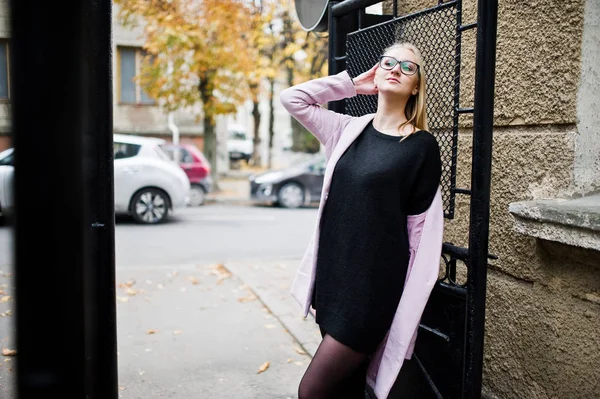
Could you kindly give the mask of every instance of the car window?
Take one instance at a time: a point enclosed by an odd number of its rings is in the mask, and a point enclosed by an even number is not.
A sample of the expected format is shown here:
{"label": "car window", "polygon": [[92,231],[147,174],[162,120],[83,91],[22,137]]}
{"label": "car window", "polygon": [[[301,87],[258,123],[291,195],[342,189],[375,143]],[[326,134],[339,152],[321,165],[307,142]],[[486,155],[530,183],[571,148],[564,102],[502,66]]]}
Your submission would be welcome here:
{"label": "car window", "polygon": [[247,138],[245,133],[244,132],[234,131],[230,131],[229,134],[229,138],[233,140],[246,140]]}
{"label": "car window", "polygon": [[171,145],[172,146],[164,145],[160,147],[165,154],[166,154],[171,161],[179,162],[177,159],[181,160],[180,162],[187,163],[193,163],[194,159],[190,152],[183,148]]}
{"label": "car window", "polygon": [[13,166],[13,161],[14,153],[12,153],[7,156],[1,159],[0,160],[0,165],[9,166]]}
{"label": "car window", "polygon": [[139,153],[141,146],[136,144],[124,143],[115,142],[113,147],[114,151],[114,159],[121,159],[130,158],[135,156]]}

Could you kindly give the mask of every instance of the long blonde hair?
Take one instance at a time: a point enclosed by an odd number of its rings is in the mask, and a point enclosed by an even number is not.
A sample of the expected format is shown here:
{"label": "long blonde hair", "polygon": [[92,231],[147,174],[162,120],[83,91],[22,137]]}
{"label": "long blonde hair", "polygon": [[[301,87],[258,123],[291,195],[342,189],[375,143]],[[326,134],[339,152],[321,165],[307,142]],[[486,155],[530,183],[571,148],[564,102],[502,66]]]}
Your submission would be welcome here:
{"label": "long blonde hair", "polygon": [[428,127],[426,111],[426,79],[424,63],[422,56],[417,47],[410,43],[406,42],[398,42],[385,49],[384,54],[391,50],[402,49],[406,49],[414,53],[415,56],[419,65],[418,78],[419,78],[418,89],[418,93],[409,98],[405,107],[405,115],[407,120],[398,126],[399,132],[405,126],[411,124],[414,126],[413,131],[404,137],[403,139],[416,132],[416,128],[422,130],[428,130]]}

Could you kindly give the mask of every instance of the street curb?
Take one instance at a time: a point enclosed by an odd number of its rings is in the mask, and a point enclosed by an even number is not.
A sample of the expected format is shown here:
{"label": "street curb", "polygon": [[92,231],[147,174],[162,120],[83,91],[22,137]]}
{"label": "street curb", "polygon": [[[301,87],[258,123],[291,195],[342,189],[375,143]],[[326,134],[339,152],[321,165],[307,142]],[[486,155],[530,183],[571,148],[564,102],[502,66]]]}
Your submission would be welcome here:
{"label": "street curb", "polygon": [[[278,294],[273,295],[268,290],[263,288],[260,281],[253,277],[250,271],[236,262],[225,262],[224,267],[243,282],[287,331],[309,357],[313,357],[320,343],[320,334],[313,315],[309,313],[306,318],[302,317],[302,312],[301,308],[288,292],[286,300],[282,301]],[[299,258],[296,262],[300,262]]]}
{"label": "street curb", "polygon": [[212,198],[206,197],[205,200],[205,204],[220,204],[243,205],[254,205],[254,201],[244,198],[229,197],[221,198]]}

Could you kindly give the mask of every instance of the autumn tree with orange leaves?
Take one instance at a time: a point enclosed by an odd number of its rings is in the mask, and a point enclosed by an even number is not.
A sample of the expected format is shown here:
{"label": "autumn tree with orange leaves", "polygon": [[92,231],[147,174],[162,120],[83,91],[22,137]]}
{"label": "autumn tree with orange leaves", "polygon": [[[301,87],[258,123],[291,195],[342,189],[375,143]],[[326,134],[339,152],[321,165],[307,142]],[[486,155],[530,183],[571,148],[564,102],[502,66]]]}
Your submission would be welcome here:
{"label": "autumn tree with orange leaves", "polygon": [[145,42],[144,47],[148,55],[143,62],[140,74],[137,78],[148,94],[153,98],[168,112],[201,104],[204,133],[204,153],[212,166],[213,179],[217,182],[217,147],[215,125],[215,115],[235,112],[236,106],[245,100],[248,92],[243,84],[246,76],[252,68],[249,62],[248,34],[253,27],[247,0],[114,0],[119,8],[118,17],[124,26],[141,25],[144,29]]}

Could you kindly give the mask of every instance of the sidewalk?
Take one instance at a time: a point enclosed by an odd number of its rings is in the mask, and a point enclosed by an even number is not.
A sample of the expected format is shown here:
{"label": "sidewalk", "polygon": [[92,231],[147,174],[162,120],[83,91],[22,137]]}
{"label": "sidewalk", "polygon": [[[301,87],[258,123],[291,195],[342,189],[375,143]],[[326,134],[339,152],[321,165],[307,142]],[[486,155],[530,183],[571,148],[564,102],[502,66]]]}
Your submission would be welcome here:
{"label": "sidewalk", "polygon": [[[125,399],[197,398],[288,399],[297,398],[297,387],[310,361],[310,355],[320,340],[318,329],[311,318],[302,319],[300,307],[294,303],[288,292],[297,263],[294,259],[285,261],[243,262],[220,265],[183,265],[121,268],[117,270],[117,309],[119,397]],[[18,358],[6,357],[0,363],[0,398],[14,398],[14,365]],[[14,315],[7,311],[14,308],[13,298],[0,304],[0,329],[3,348],[16,348],[10,334],[13,328]],[[8,283],[8,277],[0,276],[0,283]],[[58,354],[69,348],[57,348]]]}

